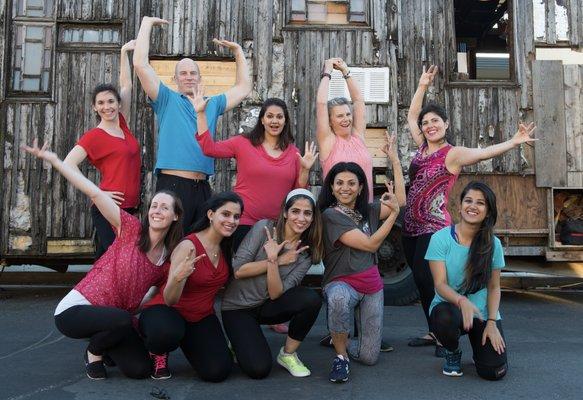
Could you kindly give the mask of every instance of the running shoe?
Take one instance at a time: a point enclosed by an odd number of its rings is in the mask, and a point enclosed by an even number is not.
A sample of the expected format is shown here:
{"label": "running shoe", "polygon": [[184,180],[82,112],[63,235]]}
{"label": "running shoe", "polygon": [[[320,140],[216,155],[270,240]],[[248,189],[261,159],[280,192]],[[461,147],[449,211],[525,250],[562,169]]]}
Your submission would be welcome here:
{"label": "running shoe", "polygon": [[330,370],[329,378],[331,382],[342,383],[348,381],[349,377],[349,360],[342,355],[338,355],[334,358],[331,372]]}
{"label": "running shoe", "polygon": [[157,380],[162,380],[171,378],[171,374],[168,367],[168,358],[169,354],[165,353],[161,355],[150,353],[150,357],[153,363],[153,371],[150,378]]}
{"label": "running shoe", "polygon": [[278,364],[287,369],[290,374],[295,377],[305,377],[310,376],[311,372],[301,361],[298,357],[296,352],[289,354],[285,353],[283,346],[278,353],[277,360]]}

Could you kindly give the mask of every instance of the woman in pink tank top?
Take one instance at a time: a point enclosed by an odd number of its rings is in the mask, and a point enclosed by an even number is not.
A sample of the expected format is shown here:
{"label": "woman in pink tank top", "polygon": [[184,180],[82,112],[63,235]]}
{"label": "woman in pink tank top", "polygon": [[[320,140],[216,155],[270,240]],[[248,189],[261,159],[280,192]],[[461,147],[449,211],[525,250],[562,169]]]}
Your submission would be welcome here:
{"label": "woman in pink tank top", "polygon": [[[354,162],[362,168],[367,178],[369,193],[368,203],[372,202],[373,194],[372,157],[365,143],[366,119],[364,98],[356,83],[351,77],[347,64],[341,58],[332,58],[325,61],[317,94],[317,129],[316,133],[320,156],[323,181],[333,166],[339,162]],[[352,109],[349,100],[343,97],[334,98],[328,101],[328,94],[331,76],[333,69],[339,70],[346,81],[352,102]],[[395,168],[402,169],[398,158],[389,158],[395,172],[395,179],[403,174],[397,172]],[[397,193],[398,198],[404,198],[404,193]],[[396,187],[405,187],[395,182]]]}
{"label": "woman in pink tank top", "polygon": [[461,146],[454,146],[447,141],[446,134],[449,125],[445,110],[442,106],[431,103],[422,108],[425,91],[433,81],[438,71],[437,67],[433,65],[422,74],[408,113],[408,123],[412,137],[419,148],[411,163],[410,172],[410,187],[407,197],[403,235],[402,239],[407,261],[412,270],[415,282],[418,288],[429,331],[425,336],[411,339],[409,346],[439,345],[436,349],[436,356],[443,356],[443,348],[437,343],[429,325],[429,307],[434,295],[433,279],[425,255],[432,234],[437,231],[451,224],[451,217],[446,209],[449,193],[464,166],[468,166],[500,155],[526,142],[533,141],[532,134],[535,128],[533,123],[526,125],[520,124],[517,132],[510,140],[483,148],[468,148]]}

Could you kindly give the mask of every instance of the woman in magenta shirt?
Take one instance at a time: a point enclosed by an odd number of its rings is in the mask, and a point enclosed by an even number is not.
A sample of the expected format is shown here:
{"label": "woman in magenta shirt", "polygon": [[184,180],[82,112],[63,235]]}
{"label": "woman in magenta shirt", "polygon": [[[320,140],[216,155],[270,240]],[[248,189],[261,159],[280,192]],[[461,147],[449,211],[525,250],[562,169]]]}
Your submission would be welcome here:
{"label": "woman in magenta shirt", "polygon": [[280,205],[291,189],[308,186],[309,171],[316,159],[315,145],[306,143],[306,154],[302,157],[294,143],[287,106],[282,100],[274,98],[267,99],[262,105],[257,123],[250,133],[235,136],[223,141],[215,142],[208,131],[205,112],[207,100],[203,98],[202,87],[192,102],[197,113],[198,132],[196,136],[204,155],[220,158],[235,158],[237,163],[237,178],[234,190],[243,200],[245,208],[241,217],[241,224],[233,236],[234,252],[236,250],[246,234],[257,221],[264,219],[276,220],[278,215]]}
{"label": "woman in magenta shirt", "polygon": [[[140,177],[141,167],[140,146],[127,125],[130,110],[132,82],[128,56],[128,52],[133,50],[135,43],[133,39],[121,48],[120,74],[119,78],[120,92],[112,84],[103,84],[97,85],[93,92],[93,109],[96,113],[99,124],[94,128],[84,133],[77,143],[63,161],[78,170],[78,165],[88,158],[91,164],[100,172],[101,180],[99,187],[114,200],[117,205],[130,214],[135,213],[140,201]],[[110,225],[94,204],[91,208],[91,214],[96,233],[96,259],[100,258],[115,239],[115,234]]]}

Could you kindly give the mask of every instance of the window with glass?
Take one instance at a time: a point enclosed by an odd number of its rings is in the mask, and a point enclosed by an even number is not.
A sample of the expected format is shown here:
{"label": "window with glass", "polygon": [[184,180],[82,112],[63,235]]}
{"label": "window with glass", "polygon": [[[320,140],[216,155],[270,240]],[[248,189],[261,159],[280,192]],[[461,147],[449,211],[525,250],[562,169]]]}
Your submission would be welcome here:
{"label": "window with glass", "polygon": [[70,25],[59,25],[58,42],[59,46],[72,46],[79,45],[84,47],[91,46],[113,46],[117,47],[121,45],[121,26],[114,26],[108,25],[104,26]]}
{"label": "window with glass", "polygon": [[366,17],[368,4],[368,0],[290,0],[288,5],[289,9],[289,23],[293,25],[303,25],[307,24],[326,25],[365,25],[367,21]]}
{"label": "window with glass", "polygon": [[455,29],[457,56],[456,70],[452,80],[508,81],[514,78],[511,66],[513,65],[511,7],[510,0],[482,0],[476,1],[454,0]]}

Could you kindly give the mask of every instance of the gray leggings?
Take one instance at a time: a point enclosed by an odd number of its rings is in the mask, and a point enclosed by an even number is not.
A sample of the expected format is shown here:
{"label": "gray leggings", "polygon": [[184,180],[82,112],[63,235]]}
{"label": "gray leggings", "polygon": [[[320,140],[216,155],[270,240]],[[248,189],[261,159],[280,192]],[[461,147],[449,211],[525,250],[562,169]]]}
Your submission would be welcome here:
{"label": "gray leggings", "polygon": [[350,357],[367,365],[373,365],[377,362],[380,350],[383,322],[383,311],[384,297],[383,290],[373,294],[363,294],[358,292],[347,283],[335,280],[324,287],[324,292],[327,302],[327,318],[328,328],[331,333],[349,333],[353,320],[350,315],[354,312],[357,327],[359,332],[359,336],[349,341],[347,348]]}

